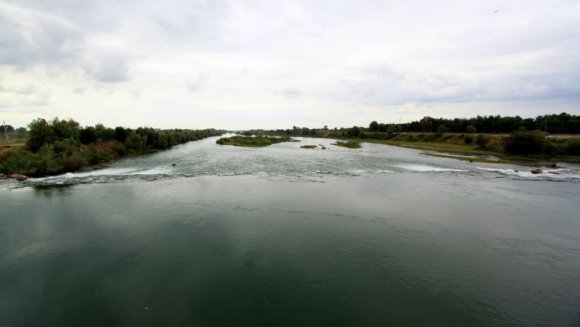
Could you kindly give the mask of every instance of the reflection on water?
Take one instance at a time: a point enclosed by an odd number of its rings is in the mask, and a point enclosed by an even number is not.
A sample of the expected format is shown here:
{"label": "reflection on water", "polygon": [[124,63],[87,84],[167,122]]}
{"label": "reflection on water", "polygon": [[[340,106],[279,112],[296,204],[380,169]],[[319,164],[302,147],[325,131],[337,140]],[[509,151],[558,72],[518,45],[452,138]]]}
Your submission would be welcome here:
{"label": "reflection on water", "polygon": [[[474,164],[419,155],[417,151],[371,144],[359,150],[331,147],[327,150],[302,150],[299,143],[280,144],[263,150],[216,146],[215,139],[195,142],[153,155],[123,160],[106,169],[32,181],[35,185],[64,183],[76,185],[15,188],[0,187],[0,326],[183,326],[330,325],[334,326],[435,325],[521,325],[572,326],[580,322],[580,221],[577,216],[580,198],[576,167],[546,177],[512,175],[517,167]],[[303,143],[321,144],[320,139]]]}

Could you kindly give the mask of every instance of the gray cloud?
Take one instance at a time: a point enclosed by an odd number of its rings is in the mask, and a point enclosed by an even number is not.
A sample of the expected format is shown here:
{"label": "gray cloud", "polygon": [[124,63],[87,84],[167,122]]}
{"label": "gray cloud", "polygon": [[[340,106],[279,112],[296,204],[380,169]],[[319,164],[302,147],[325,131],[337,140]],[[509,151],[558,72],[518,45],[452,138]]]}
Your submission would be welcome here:
{"label": "gray cloud", "polygon": [[189,91],[193,93],[198,91],[203,88],[203,87],[206,83],[208,79],[208,75],[205,73],[202,72],[198,73],[196,77],[186,82],[186,86]]}
{"label": "gray cloud", "polygon": [[[92,97],[100,93],[99,104],[115,108],[130,96],[135,112],[142,112],[140,119],[156,119],[146,113],[158,112],[158,107],[191,108],[194,100],[197,107],[256,112],[241,116],[269,117],[288,109],[303,119],[314,112],[333,112],[332,119],[350,119],[355,109],[388,115],[406,112],[419,115],[430,106],[477,104],[483,113],[510,114],[507,108],[535,106],[538,100],[556,103],[550,110],[578,107],[580,90],[580,2],[573,0],[536,1],[516,0],[459,1],[455,0],[369,1],[247,1],[227,0],[205,1],[171,0],[160,2],[101,0],[73,1],[51,0],[0,0],[0,75],[5,83],[0,88],[3,101],[15,105],[40,93],[39,89],[23,88],[42,78],[65,88],[67,92],[54,91],[45,102],[69,106],[72,89],[76,100],[87,99],[83,109],[95,117],[102,115],[98,108],[89,109]],[[183,96],[183,87],[192,92],[204,91],[202,96]],[[174,85],[182,85],[181,90],[174,92]],[[142,91],[137,98],[130,90]],[[183,115],[177,108],[172,117]],[[312,122],[320,122],[322,117],[312,118]],[[81,92],[94,89],[100,92]]]}
{"label": "gray cloud", "polygon": [[99,82],[111,83],[127,81],[129,79],[128,75],[129,71],[129,61],[127,56],[122,53],[113,51],[108,53],[99,54],[98,56],[91,59],[83,64],[83,67],[88,75]]}
{"label": "gray cloud", "polygon": [[26,66],[37,63],[43,63],[63,62],[77,55],[82,43],[81,34],[72,23],[58,16],[49,13],[32,10],[5,3],[0,3],[0,65],[7,65]]}

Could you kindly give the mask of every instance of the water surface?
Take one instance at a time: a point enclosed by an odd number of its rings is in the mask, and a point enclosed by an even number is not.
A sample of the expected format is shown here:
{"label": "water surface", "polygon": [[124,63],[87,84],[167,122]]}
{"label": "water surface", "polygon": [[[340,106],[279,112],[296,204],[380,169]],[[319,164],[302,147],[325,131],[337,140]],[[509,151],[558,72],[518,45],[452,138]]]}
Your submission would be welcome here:
{"label": "water surface", "polygon": [[[421,155],[420,151],[373,144],[355,150],[330,146],[332,140],[303,139],[301,143],[285,143],[257,149],[215,145],[215,138],[182,145],[158,154],[122,160],[105,169],[32,180],[24,184],[0,183],[0,326],[260,326],[511,325],[576,326],[580,321],[580,174],[577,166],[569,165],[534,176],[523,167],[478,164]],[[299,149],[304,144],[323,144],[329,149]]]}

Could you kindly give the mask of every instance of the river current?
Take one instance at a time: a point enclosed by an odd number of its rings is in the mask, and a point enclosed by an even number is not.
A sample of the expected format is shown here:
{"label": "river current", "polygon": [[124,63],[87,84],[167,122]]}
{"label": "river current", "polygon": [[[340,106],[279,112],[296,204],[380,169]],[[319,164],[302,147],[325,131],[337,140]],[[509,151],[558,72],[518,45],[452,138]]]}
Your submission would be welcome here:
{"label": "river current", "polygon": [[[416,150],[366,143],[359,150],[332,146],[333,140],[303,138],[300,143],[283,143],[264,148],[246,148],[216,145],[216,137],[181,145],[159,153],[120,160],[106,168],[20,182],[0,180],[0,326],[425,326],[519,325],[524,326],[579,326],[580,318],[580,167],[566,163],[533,175],[528,167],[479,163],[433,157]],[[305,144],[325,145],[326,149],[300,149]]]}

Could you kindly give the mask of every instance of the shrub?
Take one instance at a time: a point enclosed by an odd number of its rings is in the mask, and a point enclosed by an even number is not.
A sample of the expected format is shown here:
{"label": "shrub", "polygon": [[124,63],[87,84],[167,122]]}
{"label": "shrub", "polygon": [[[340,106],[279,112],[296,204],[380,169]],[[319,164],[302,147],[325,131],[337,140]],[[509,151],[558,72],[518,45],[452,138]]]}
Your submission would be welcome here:
{"label": "shrub", "polygon": [[505,145],[505,152],[512,154],[531,155],[549,151],[548,144],[543,133],[539,131],[516,131],[511,134],[507,139]]}
{"label": "shrub", "polygon": [[125,156],[127,152],[127,151],[124,144],[123,143],[119,143],[115,145],[114,145],[112,149],[118,156]]}
{"label": "shrub", "polygon": [[36,160],[36,156],[31,152],[23,149],[19,149],[11,153],[11,154],[3,163],[0,167],[0,172],[5,173],[15,173],[28,175],[32,175],[36,173],[35,164]]}
{"label": "shrub", "polygon": [[566,154],[571,155],[580,155],[580,139],[575,139],[569,141],[566,147]]}
{"label": "shrub", "polygon": [[475,140],[478,147],[482,148],[486,148],[490,140],[488,139],[490,138],[482,134],[479,134],[476,138]]}
{"label": "shrub", "polygon": [[467,135],[466,137],[465,135],[463,142],[464,140],[464,143],[468,145],[471,144],[472,144],[473,140],[473,137],[471,135]]}

